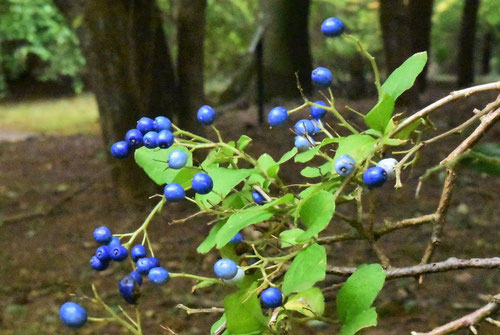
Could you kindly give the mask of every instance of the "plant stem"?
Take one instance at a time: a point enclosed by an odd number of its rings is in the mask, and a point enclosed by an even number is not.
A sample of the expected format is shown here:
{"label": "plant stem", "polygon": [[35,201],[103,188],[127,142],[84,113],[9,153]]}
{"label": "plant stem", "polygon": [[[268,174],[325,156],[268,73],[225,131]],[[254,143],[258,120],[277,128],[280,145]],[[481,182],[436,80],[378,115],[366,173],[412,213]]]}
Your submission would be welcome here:
{"label": "plant stem", "polygon": [[146,230],[152,219],[156,213],[160,211],[166,201],[165,198],[162,198],[149,214],[142,225],[135,231],[127,243],[124,244],[124,248],[125,246],[128,250],[129,249],[131,245],[140,233]]}

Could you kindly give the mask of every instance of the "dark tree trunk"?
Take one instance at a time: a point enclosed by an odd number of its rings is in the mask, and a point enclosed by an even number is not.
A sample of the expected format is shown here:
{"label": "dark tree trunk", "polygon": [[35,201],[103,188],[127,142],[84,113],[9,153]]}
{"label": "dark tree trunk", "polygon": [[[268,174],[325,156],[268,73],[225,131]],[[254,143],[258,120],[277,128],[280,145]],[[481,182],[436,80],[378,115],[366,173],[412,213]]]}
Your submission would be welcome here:
{"label": "dark tree trunk", "polygon": [[459,40],[459,46],[457,62],[458,68],[457,84],[459,88],[472,84],[474,80],[474,48],[476,36],[477,17],[480,1],[478,0],[465,0],[465,3],[462,16],[461,28]]}
{"label": "dark tree trunk", "polygon": [[[70,22],[81,16],[82,20],[77,32],[87,64],[91,88],[97,98],[104,141],[107,148],[114,142],[122,139],[128,129],[135,127],[137,121],[141,116],[172,115],[175,110],[177,87],[170,54],[162,28],[159,11],[154,0],[53,0]],[[132,158],[121,161],[113,160],[114,167],[112,175],[119,194],[122,200],[127,201],[149,194],[154,190],[152,183],[134,162]]]}
{"label": "dark tree trunk", "polygon": [[264,20],[267,28],[263,37],[263,63],[265,100],[275,97],[292,97],[299,96],[294,73],[298,72],[302,88],[309,93],[311,89],[311,78],[312,64],[310,52],[308,28],[308,21],[310,0],[262,0],[262,11],[266,16]]}
{"label": "dark tree trunk", "polygon": [[[431,22],[433,6],[433,0],[411,0],[409,4],[409,11],[410,19],[409,23],[411,27],[411,40],[413,53],[424,51],[429,53],[431,45]],[[416,84],[420,92],[425,91],[427,80],[427,76],[428,62],[417,79]]]}
{"label": "dark tree trunk", "polygon": [[177,68],[181,101],[179,117],[179,121],[181,128],[193,130],[199,133],[201,128],[196,120],[196,111],[205,103],[204,90],[204,48],[205,26],[205,16],[207,0],[181,0],[178,18],[178,64]]}
{"label": "dark tree trunk", "polygon": [[493,41],[494,36],[493,35],[492,30],[488,29],[484,36],[482,51],[481,64],[481,73],[484,75],[489,74],[491,71],[491,63],[492,49],[494,44]]}

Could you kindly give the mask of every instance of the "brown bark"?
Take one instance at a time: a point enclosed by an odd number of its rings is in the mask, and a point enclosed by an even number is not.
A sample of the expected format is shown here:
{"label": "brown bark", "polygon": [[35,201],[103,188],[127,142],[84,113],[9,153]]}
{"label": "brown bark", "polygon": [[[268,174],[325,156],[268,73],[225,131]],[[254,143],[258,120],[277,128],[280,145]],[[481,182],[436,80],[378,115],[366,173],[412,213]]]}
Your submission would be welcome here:
{"label": "brown bark", "polygon": [[[81,18],[81,24],[77,30],[78,36],[87,64],[91,88],[97,99],[104,142],[107,148],[113,143],[123,138],[127,130],[135,127],[137,121],[141,116],[172,115],[176,105],[176,82],[169,51],[161,24],[159,11],[154,0],[141,1],[137,0],[53,0],[70,22]],[[134,162],[132,158],[117,162],[113,160],[115,166],[112,171],[112,176],[122,200],[128,201],[151,193],[155,189],[147,177]]]}
{"label": "brown bark", "polygon": [[204,60],[205,15],[206,8],[207,4],[207,0],[181,0],[178,18],[178,57],[177,68],[179,81],[180,101],[179,123],[182,128],[193,130],[198,133],[202,130],[199,124],[196,120],[196,111],[205,103],[204,90],[204,80],[203,76]]}
{"label": "brown bark", "polygon": [[[431,22],[434,0],[411,0],[409,3],[409,12],[410,18],[409,23],[411,27],[411,40],[413,53],[424,51],[430,53],[431,41]],[[425,91],[427,81],[426,79],[428,66],[428,62],[422,72],[418,77],[416,83],[419,91],[421,92]]]}
{"label": "brown bark", "polygon": [[458,71],[457,76],[457,83],[458,87],[464,87],[473,83],[474,79],[474,50],[476,35],[477,18],[480,2],[479,0],[465,0],[465,3],[462,16],[461,28],[459,40],[459,48],[457,58]]}
{"label": "brown bark", "polygon": [[295,97],[300,96],[298,90],[294,73],[298,72],[302,87],[308,93],[311,89],[311,78],[312,64],[310,52],[308,28],[308,21],[310,0],[262,0],[262,12],[266,14],[265,23],[267,27],[263,37],[263,64],[265,100],[275,97]]}

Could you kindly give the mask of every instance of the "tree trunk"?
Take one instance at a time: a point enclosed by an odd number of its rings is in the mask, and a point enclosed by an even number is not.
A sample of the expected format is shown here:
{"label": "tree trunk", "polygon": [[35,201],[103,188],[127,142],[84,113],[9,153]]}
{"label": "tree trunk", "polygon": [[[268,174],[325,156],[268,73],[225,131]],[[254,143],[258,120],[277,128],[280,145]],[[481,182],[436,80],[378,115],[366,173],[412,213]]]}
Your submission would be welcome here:
{"label": "tree trunk", "polygon": [[491,29],[488,29],[484,36],[482,51],[481,66],[481,74],[486,75],[490,73],[491,71],[491,62],[492,50],[493,44],[494,46],[493,39],[494,37],[492,32]]}
{"label": "tree trunk", "polygon": [[177,69],[179,81],[180,99],[181,103],[179,117],[179,123],[182,128],[192,130],[198,133],[202,130],[199,124],[196,120],[196,111],[205,103],[204,90],[204,48],[205,26],[205,16],[207,0],[181,0],[178,18],[178,64]]}
{"label": "tree trunk", "polygon": [[464,87],[473,83],[474,79],[474,48],[476,36],[476,27],[477,15],[479,7],[479,0],[465,0],[465,3],[462,16],[461,28],[459,40],[459,46],[457,62],[458,68],[457,83],[458,87]]}
{"label": "tree trunk", "polygon": [[[430,55],[431,39],[431,22],[433,7],[433,0],[411,0],[409,4],[409,9],[410,19],[409,23],[411,27],[411,35],[412,49],[413,53],[427,51]],[[418,77],[416,83],[419,91],[421,92],[425,91],[427,80],[426,75],[427,77],[428,62],[422,72]]]}
{"label": "tree trunk", "polygon": [[[398,67],[408,58],[412,55],[412,47],[409,23],[409,7],[405,0],[380,0],[380,19],[386,63],[386,70],[388,75]],[[418,91],[415,86],[406,92],[398,99],[398,103],[403,105],[418,104]]]}
{"label": "tree trunk", "polygon": [[[177,88],[170,54],[162,28],[159,12],[155,0],[53,0],[70,22],[81,19],[77,33],[87,64],[91,88],[97,99],[104,142],[108,149],[112,143],[123,139],[127,130],[135,127],[137,121],[141,116],[172,115],[175,109]],[[134,163],[133,157],[122,161],[113,160],[114,167],[112,174],[120,198],[127,202],[151,193],[155,189],[143,171]]]}
{"label": "tree trunk", "polygon": [[300,96],[298,90],[294,73],[298,72],[302,88],[309,93],[311,89],[311,78],[312,64],[310,52],[308,26],[308,21],[310,0],[261,0],[262,11],[266,16],[264,21],[267,28],[263,37],[263,63],[265,99],[268,100],[275,97],[293,97]]}

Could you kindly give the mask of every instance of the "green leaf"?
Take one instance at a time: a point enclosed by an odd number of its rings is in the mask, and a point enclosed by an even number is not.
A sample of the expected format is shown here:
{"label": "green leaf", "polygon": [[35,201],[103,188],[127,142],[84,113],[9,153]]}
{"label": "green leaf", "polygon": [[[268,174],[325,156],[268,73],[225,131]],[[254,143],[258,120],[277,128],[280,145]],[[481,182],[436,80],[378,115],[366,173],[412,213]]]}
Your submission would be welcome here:
{"label": "green leaf", "polygon": [[301,236],[297,237],[297,242],[305,242],[326,228],[330,222],[334,214],[335,206],[334,196],[330,193],[324,190],[322,190],[304,199],[299,205],[299,215],[301,220],[307,229]]}
{"label": "green leaf", "polygon": [[378,264],[374,264],[368,265],[364,264],[359,267],[348,279],[341,289],[337,297],[337,313],[339,318],[343,324],[348,324],[351,319],[357,318],[358,314],[363,313],[370,308],[373,302],[383,286],[385,279],[385,273],[382,267]]}
{"label": "green leaf", "polygon": [[[173,178],[169,181],[167,182],[174,182],[179,184],[184,188],[190,188],[191,186],[192,179],[195,174],[201,172],[201,170],[197,168],[191,167],[185,167],[178,170],[177,169],[178,173],[172,174]],[[170,170],[167,174],[168,177],[170,174]]]}
{"label": "green leaf", "polygon": [[251,143],[252,139],[246,135],[242,135],[238,140],[236,145],[239,150],[242,151]]}
{"label": "green leaf", "polygon": [[298,241],[297,243],[297,237],[298,237],[304,233],[304,230],[303,230],[299,228],[294,228],[296,229],[286,230],[280,233],[279,237],[281,242],[281,245],[283,248],[290,247],[299,243]]}
{"label": "green leaf", "polygon": [[355,315],[344,324],[340,331],[340,335],[354,335],[360,330],[367,327],[377,326],[377,313],[374,306]]}
{"label": "green leaf", "polygon": [[300,153],[295,156],[294,161],[297,162],[303,163],[307,162],[311,160],[315,157],[318,152],[320,148],[320,145],[318,145],[306,151]]}
{"label": "green leaf", "polygon": [[303,291],[312,287],[316,282],[324,280],[326,275],[326,252],[324,246],[317,244],[313,244],[301,250],[294,259],[285,275],[282,286],[282,290],[285,295],[289,295],[290,293]]}
{"label": "green leaf", "polygon": [[269,219],[273,216],[273,212],[269,211],[263,206],[256,206],[238,212],[230,216],[226,224],[217,232],[216,241],[217,248],[221,248],[227,244],[234,236],[237,233],[242,229],[253,224],[259,223]]}
{"label": "green leaf", "polygon": [[422,71],[427,61],[427,52],[421,52],[413,55],[409,58],[389,76],[382,86],[382,91],[391,96],[395,100],[405,91],[412,87],[417,77]]}
{"label": "green leaf", "polygon": [[168,169],[168,156],[172,150],[183,150],[187,155],[188,159],[185,167],[192,167],[192,153],[183,146],[174,145],[167,149],[149,149],[145,147],[140,148],[135,151],[134,156],[136,162],[156,184],[163,185],[172,182],[178,174],[184,174],[185,176],[186,171],[182,171],[186,168],[178,170]]}
{"label": "green leaf", "polygon": [[[213,335],[218,328],[226,321],[226,314],[224,313],[219,320],[214,323],[211,328],[210,333],[212,335]],[[227,330],[220,334],[223,335],[227,334]]]}
{"label": "green leaf", "polygon": [[208,252],[215,246],[216,242],[216,236],[218,232],[222,227],[224,225],[225,221],[220,221],[222,222],[219,222],[211,228],[209,234],[202,243],[198,246],[197,251],[199,253],[204,254]]}
{"label": "green leaf", "polygon": [[224,306],[226,318],[226,327],[229,333],[234,334],[246,334],[256,332],[260,332],[267,328],[266,317],[263,315],[258,297],[256,292],[250,295],[250,294],[258,285],[256,281],[247,289],[243,289],[226,297],[224,301]]}
{"label": "green leaf", "polygon": [[[396,138],[404,140],[407,140],[420,125],[423,124],[423,120],[420,118],[414,121],[407,126],[396,134],[395,135]],[[403,119],[401,122],[404,121]]]}
{"label": "green leaf", "polygon": [[496,176],[500,176],[500,143],[486,143],[482,145],[478,146],[464,155],[461,161],[463,164],[480,172],[487,173]]}
{"label": "green leaf", "polygon": [[216,280],[205,280],[201,281],[192,287],[191,293],[193,293],[199,289],[212,286],[218,283],[218,281]]}
{"label": "green leaf", "polygon": [[292,158],[296,155],[298,151],[296,147],[293,147],[290,151],[286,152],[277,163],[278,164],[280,165],[286,162]]}
{"label": "green leaf", "polygon": [[314,178],[322,176],[324,176],[329,173],[333,170],[333,162],[331,161],[327,161],[327,162],[318,167],[314,167],[308,166],[302,170],[300,171],[301,175],[307,178]]}
{"label": "green leaf", "polygon": [[325,304],[324,297],[321,290],[316,287],[312,287],[288,298],[287,302],[284,307],[289,310],[294,310],[309,317],[313,317],[317,315],[321,316],[324,312]]}
{"label": "green leaf", "polygon": [[195,198],[201,209],[202,207],[210,208],[214,205],[220,203],[234,187],[235,187],[244,179],[254,172],[254,169],[240,169],[236,170],[232,169],[217,167],[211,167],[205,169],[212,179],[214,184],[212,192],[204,195],[196,194]]}
{"label": "green leaf", "polygon": [[375,146],[376,140],[372,137],[368,135],[358,134],[354,134],[341,139],[338,148],[334,157],[334,161],[339,157],[345,154],[349,155],[355,159],[356,163],[358,163],[365,159]]}
{"label": "green leaf", "polygon": [[378,131],[383,132],[385,129],[387,124],[390,120],[392,116],[394,110],[395,104],[395,100],[390,94],[384,93],[381,99],[372,109],[371,111],[364,116],[365,123],[370,127]]}
{"label": "green leaf", "polygon": [[277,164],[275,160],[268,154],[262,154],[258,159],[257,165],[264,171],[272,178],[276,177],[277,174],[279,170],[279,164]]}

